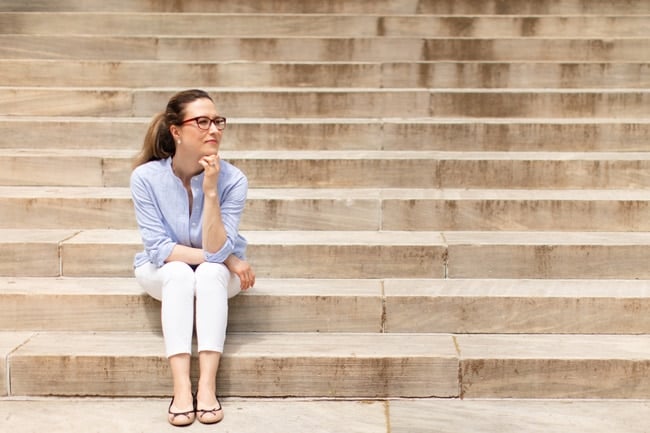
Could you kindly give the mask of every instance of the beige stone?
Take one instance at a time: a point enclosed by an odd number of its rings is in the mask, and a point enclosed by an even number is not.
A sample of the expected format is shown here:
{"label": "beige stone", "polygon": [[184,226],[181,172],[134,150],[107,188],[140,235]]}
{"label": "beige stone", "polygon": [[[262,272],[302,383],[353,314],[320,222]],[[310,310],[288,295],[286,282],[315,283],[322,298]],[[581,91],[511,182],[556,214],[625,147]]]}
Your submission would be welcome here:
{"label": "beige stone", "polygon": [[431,432],[458,433],[490,432],[515,433],[524,431],[532,433],[565,433],[569,431],[612,432],[620,432],[641,433],[646,431],[645,423],[638,421],[650,411],[650,406],[647,401],[625,400],[521,400],[515,399],[457,400],[444,400],[390,401],[391,433],[427,433]]}
{"label": "beige stone", "polygon": [[626,334],[646,334],[650,332],[650,283],[646,280],[544,280],[481,279],[459,280],[389,280],[384,281],[385,303],[385,332],[488,333],[515,334],[519,333]]}
{"label": "beige stone", "polygon": [[259,279],[254,287],[230,300],[228,330],[235,332],[380,332],[382,328],[383,308],[382,303],[381,282],[363,279],[305,279]]}
{"label": "beige stone", "polygon": [[485,397],[498,398],[643,398],[650,392],[649,374],[650,370],[650,340],[647,335],[634,336],[584,335],[459,335],[455,337],[461,360],[460,378],[462,390],[460,395],[465,398]]}
{"label": "beige stone", "polygon": [[[406,338],[400,335],[349,333],[342,334],[328,333],[249,333],[251,334],[229,334],[220,367],[218,387],[222,396],[259,396],[388,397],[392,396],[417,397],[431,396],[450,397],[458,395],[458,362],[451,336],[414,334]],[[45,395],[160,396],[167,395],[170,389],[167,362],[163,355],[163,337],[154,333],[40,333],[11,354],[9,360],[11,371],[13,395]]]}
{"label": "beige stone", "polygon": [[59,244],[74,235],[74,231],[68,230],[24,230],[0,229],[0,276],[36,276],[51,277],[60,275]]}
{"label": "beige stone", "polygon": [[[120,332],[160,331],[160,303],[146,294],[133,278],[52,278],[6,277],[0,279],[0,329],[11,331],[114,331]],[[228,329],[232,332],[380,332],[382,328],[382,305],[381,282],[372,280],[300,279],[258,279],[254,287],[230,300]]]}
{"label": "beige stone", "polygon": [[327,14],[309,15],[305,14],[275,15],[271,21],[265,15],[253,14],[223,15],[219,14],[177,15],[151,13],[145,14],[123,14],[88,12],[83,14],[55,12],[46,15],[21,12],[5,12],[0,17],[0,26],[4,33],[86,35],[106,35],[106,27],[111,29],[110,35],[122,36],[127,35],[222,36],[256,37],[261,35],[278,37],[295,36],[309,37],[314,36],[327,37],[333,34],[342,37],[388,36],[395,37],[462,37],[485,38],[527,37],[642,37],[647,35],[644,17],[630,16],[602,17],[567,16],[563,17],[540,16],[536,17],[486,16],[463,17],[418,15],[404,16],[345,15],[339,16]]}
{"label": "beige stone", "polygon": [[581,0],[566,0],[562,2],[531,0],[504,3],[494,0],[477,3],[471,0],[445,0],[433,2],[421,2],[414,0],[378,0],[371,5],[361,2],[353,2],[345,0],[335,0],[324,3],[318,0],[286,0],[276,5],[250,0],[224,0],[218,3],[207,0],[195,0],[170,4],[165,2],[106,0],[85,1],[82,9],[75,0],[53,0],[43,3],[24,3],[19,0],[5,0],[0,6],[7,11],[102,11],[113,12],[117,8],[125,12],[142,12],[249,13],[253,11],[261,13],[348,13],[471,15],[477,14],[496,15],[504,14],[511,15],[552,15],[593,13],[595,6],[600,14],[611,14],[615,15],[633,13],[650,14],[650,7],[643,1],[616,0],[595,4]]}
{"label": "beige stone", "polygon": [[248,255],[260,277],[284,278],[288,277],[307,278],[319,277],[324,278],[393,278],[398,276],[416,278],[439,278],[443,276],[445,249],[438,234],[433,232],[315,232],[281,231],[257,232],[246,232],[250,243]]}
{"label": "beige stone", "polygon": [[10,371],[7,364],[7,360],[9,355],[28,340],[33,334],[29,332],[5,332],[4,329],[0,332],[0,397],[10,395],[11,382],[6,379],[10,379]]}
{"label": "beige stone", "polygon": [[[546,152],[567,151],[569,142],[571,152],[616,152],[616,158],[620,158],[622,152],[646,152],[646,142],[650,139],[650,122],[643,119],[634,120],[548,119],[380,119],[259,119],[231,117],[221,145],[224,151],[304,150],[353,151],[383,150],[400,151],[430,151],[461,152]],[[0,144],[7,155],[45,153],[51,156],[53,149],[69,158],[86,154],[89,149],[100,150],[106,165],[114,155],[129,160],[139,149],[150,118],[69,118],[63,121],[53,117],[39,119],[36,123],[31,117],[18,116],[0,117],[0,132],[5,139]],[[93,141],[79,139],[89,130],[93,131]],[[456,170],[448,174],[465,177],[468,173]],[[106,183],[107,186],[123,186],[125,178],[121,178],[120,183]],[[567,177],[565,173],[561,172],[567,182],[576,176]],[[620,182],[617,174],[615,179],[607,178],[611,181]],[[525,182],[526,178],[518,178],[518,182]],[[509,169],[506,164],[500,169]]]}
{"label": "beige stone", "polygon": [[61,275],[68,277],[133,277],[133,262],[135,254],[143,250],[140,236],[137,230],[85,230],[61,244]]}
{"label": "beige stone", "polygon": [[31,330],[36,331],[159,331],[161,327],[160,322],[160,303],[146,295],[133,278],[11,278],[0,278],[0,329],[19,331]]}
{"label": "beige stone", "polygon": [[447,262],[447,274],[449,278],[551,278],[555,279],[570,278],[636,279],[648,279],[650,276],[647,265],[648,247],[650,240],[648,232],[629,233],[623,232],[507,232],[445,232],[444,236],[449,244]]}

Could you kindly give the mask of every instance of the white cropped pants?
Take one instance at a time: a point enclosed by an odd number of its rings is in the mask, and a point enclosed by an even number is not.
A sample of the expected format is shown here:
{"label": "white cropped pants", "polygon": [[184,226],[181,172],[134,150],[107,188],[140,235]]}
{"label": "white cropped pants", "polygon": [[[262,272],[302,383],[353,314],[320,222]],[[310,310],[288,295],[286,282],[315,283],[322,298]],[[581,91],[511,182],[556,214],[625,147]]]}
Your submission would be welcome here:
{"label": "white cropped pants", "polygon": [[205,262],[194,269],[184,262],[169,262],[159,268],[149,263],[135,269],[135,278],[148,294],[161,302],[161,319],[167,358],[182,353],[192,354],[192,338],[195,318],[198,351],[213,351],[222,353],[225,341],[228,313],[228,299],[240,293],[240,282],[239,277],[222,264]]}

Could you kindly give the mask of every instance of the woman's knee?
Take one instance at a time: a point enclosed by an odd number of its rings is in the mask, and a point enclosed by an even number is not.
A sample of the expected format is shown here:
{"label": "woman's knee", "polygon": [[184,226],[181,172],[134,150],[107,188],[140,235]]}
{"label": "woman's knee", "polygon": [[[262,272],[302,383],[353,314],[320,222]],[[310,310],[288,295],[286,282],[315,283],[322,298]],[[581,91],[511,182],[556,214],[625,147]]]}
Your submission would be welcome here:
{"label": "woman's knee", "polygon": [[230,272],[228,268],[223,264],[219,263],[215,263],[205,262],[198,266],[195,272],[195,275],[197,282],[208,282],[219,281],[224,287],[227,286],[228,282],[230,278]]}
{"label": "woman's knee", "polygon": [[160,269],[163,274],[163,291],[167,288],[174,288],[172,290],[187,291],[193,294],[194,286],[194,271],[189,265],[183,262],[168,262]]}

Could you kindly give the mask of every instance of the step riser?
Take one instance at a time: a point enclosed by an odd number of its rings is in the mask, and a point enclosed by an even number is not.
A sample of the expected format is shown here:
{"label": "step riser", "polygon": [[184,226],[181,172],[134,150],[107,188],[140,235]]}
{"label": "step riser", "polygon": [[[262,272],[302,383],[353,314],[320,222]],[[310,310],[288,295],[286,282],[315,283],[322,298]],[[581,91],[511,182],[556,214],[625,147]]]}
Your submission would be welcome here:
{"label": "step riser", "polygon": [[84,1],[82,7],[77,0],[56,0],[44,2],[25,2],[21,0],[4,0],[0,6],[0,11],[77,11],[81,12],[98,11],[148,12],[225,13],[332,13],[409,14],[472,15],[476,14],[495,15],[501,14],[510,15],[608,14],[612,15],[639,14],[650,14],[650,5],[642,0],[613,0],[609,1],[575,0],[554,1],[522,0],[515,2],[507,2],[492,0],[477,2],[470,0],[403,1],[387,0],[376,0],[371,3],[342,0],[323,2],[319,0],[287,0],[277,3],[262,2],[255,0],[223,0],[216,3],[211,0],[194,0],[181,2],[112,0],[108,1],[95,0],[91,1]]}
{"label": "step riser", "polygon": [[650,88],[650,67],[649,63],[623,64],[608,63],[592,64],[567,63],[563,64],[454,63],[298,64],[267,63],[243,64],[234,63],[210,64],[154,63],[78,63],[58,62],[33,60],[28,62],[22,61],[0,61],[3,74],[0,78],[0,86],[136,87],[182,87],[209,87],[217,83],[222,87],[240,87],[244,84],[251,87],[337,87],[345,82],[345,87],[386,88],[632,88]]}
{"label": "step riser", "polygon": [[571,37],[575,38],[592,37],[648,37],[647,20],[643,17],[628,16],[604,17],[597,16],[583,17],[520,17],[498,16],[489,17],[393,16],[377,16],[359,15],[329,16],[281,15],[275,13],[273,17],[254,15],[212,15],[205,13],[197,15],[156,14],[46,13],[40,14],[0,12],[0,30],[3,34],[68,35],[156,36],[162,34],[175,36],[304,37],[330,37],[334,35],[341,37],[409,37],[438,38],[461,37],[484,38],[545,37]]}
{"label": "step riser", "polygon": [[[247,91],[243,92],[221,91],[217,93],[217,105],[227,117],[357,117],[482,117],[497,118],[502,117],[519,118],[542,117],[602,117],[615,118],[636,117],[641,118],[649,116],[650,92],[645,91],[593,92],[531,92],[525,91],[501,93],[492,92],[400,91],[377,90],[369,92],[363,91],[289,91]],[[44,90],[23,88],[19,89],[0,89],[0,99],[7,107],[6,115],[148,117],[161,110],[174,92],[138,90],[134,91],[114,90],[99,91],[87,90]]]}
{"label": "step riser", "polygon": [[[248,254],[259,278],[538,278],[553,278],[650,279],[647,260],[650,250],[649,245],[595,245],[578,243],[570,245],[507,245],[499,244],[478,246],[470,244],[430,245],[287,245],[256,244],[249,245]],[[0,264],[0,276],[129,277],[133,276],[132,257],[142,249],[138,242],[98,242],[66,241],[59,246],[58,242],[44,243],[3,243]]]}
{"label": "step riser", "polygon": [[[378,230],[439,231],[452,230],[469,231],[516,230],[557,231],[650,231],[650,200],[597,200],[591,201],[523,199],[519,200],[491,199],[437,200],[423,199],[306,199],[289,198],[285,199],[248,199],[241,228],[245,230]],[[137,228],[130,198],[119,199],[93,198],[79,199],[26,198],[16,199],[0,198],[0,212],[3,216],[0,227],[6,229],[133,229]]]}
{"label": "step riser", "polygon": [[[605,158],[593,160],[569,159],[558,160],[512,159],[447,159],[421,158],[415,159],[365,158],[335,159],[317,158],[292,159],[288,157],[249,159],[221,155],[246,174],[251,188],[421,188],[450,189],[458,188],[485,189],[627,189],[650,187],[650,160],[613,160]],[[7,153],[0,157],[0,186],[85,186],[128,187],[132,166],[132,158],[57,155],[52,156],[14,155]],[[279,178],[276,173],[286,173]]]}
{"label": "step riser", "polygon": [[[407,397],[456,397],[458,393],[454,378],[457,374],[457,361],[451,360],[442,363],[436,359],[412,360],[397,358],[393,360],[348,358],[322,359],[317,366],[305,365],[305,359],[291,359],[279,358],[250,359],[232,358],[226,353],[221,359],[217,384],[221,397],[316,397],[381,398],[402,396]],[[18,358],[11,362],[12,380],[12,396],[127,396],[134,397],[165,396],[169,394],[171,386],[169,369],[165,357],[155,357],[147,359],[115,358],[68,360],[64,358],[44,357],[37,360]],[[105,371],[109,377],[105,380],[97,379],[97,371]],[[41,364],[40,373],[35,372],[36,366]],[[195,383],[199,372],[193,372]],[[375,380],[378,376],[388,378],[384,380]]]}
{"label": "step riser", "polygon": [[456,60],[463,61],[561,61],[569,62],[588,61],[616,61],[645,62],[650,61],[650,54],[647,49],[647,38],[629,39],[532,39],[525,38],[507,39],[460,39],[356,38],[352,39],[248,38],[203,38],[105,37],[84,37],[72,36],[0,35],[0,58],[9,59],[140,60],[163,60],[205,62],[210,61],[345,61],[366,61],[375,62]]}
{"label": "step riser", "polygon": [[[320,360],[318,366],[306,365],[303,359],[266,358],[262,360],[254,359],[231,359],[226,352],[221,362],[217,386],[222,397],[340,397],[354,398],[375,397],[459,397],[452,379],[458,377],[457,361],[448,361],[441,366],[440,361],[427,359],[419,361],[397,359],[392,362],[375,359],[361,360],[357,358]],[[502,360],[481,359],[461,362],[462,398],[579,398],[643,399],[650,393],[649,361],[571,360]],[[171,390],[170,374],[166,359],[161,356],[144,359],[134,358],[85,358],[70,360],[65,357],[22,358],[13,356],[10,365],[12,376],[12,396],[105,396],[110,397],[167,396]],[[594,372],[601,378],[607,378],[606,383],[592,381]],[[98,378],[97,371],[106,372],[106,378]],[[373,377],[372,383],[362,378]],[[341,372],[341,365],[345,365],[345,373]],[[386,378],[383,382],[374,377]],[[315,378],[306,382],[305,377]],[[194,380],[198,375],[193,372]]]}
{"label": "step riser", "polygon": [[[231,334],[227,339],[220,365],[217,385],[220,396],[371,397],[403,396],[408,397],[454,397],[458,395],[458,364],[450,336],[411,336],[413,344],[445,346],[423,354],[422,349],[406,347],[399,343],[401,336],[384,336],[381,340],[400,346],[403,354],[392,357],[381,348],[377,353],[369,353],[363,348],[348,347],[351,354],[342,354],[336,343],[341,340],[349,346],[348,340],[335,336],[311,334],[311,344],[302,337],[295,337],[294,341],[299,341],[306,346],[313,346],[313,340],[321,342],[319,346],[330,350],[330,354],[317,356],[318,349],[307,347],[303,354],[292,353],[278,356],[272,354],[273,348],[289,345],[290,334],[270,338],[268,342],[257,343],[260,353],[251,352],[250,337],[245,334]],[[99,354],[96,347],[89,348],[87,356],[64,356],[61,350],[39,350],[36,343],[40,338],[33,338],[19,350],[10,355],[8,362],[11,373],[11,395],[43,395],[160,396],[168,394],[171,385],[168,362],[162,354],[162,336],[151,336],[143,340],[137,356],[117,356]],[[378,344],[377,336],[358,334],[358,345]],[[102,344],[101,338],[95,343],[86,336],[80,336],[80,340],[92,345]],[[195,362],[192,374],[196,380],[197,370]],[[282,343],[277,337],[286,339]]]}
{"label": "step riser", "polygon": [[650,271],[647,266],[648,247],[639,245],[613,246],[585,245],[577,246],[542,245],[536,246],[502,245],[488,246],[462,245],[464,246],[449,246],[447,274],[448,278],[594,278],[610,279],[615,278],[650,279]]}
{"label": "step riser", "polygon": [[[222,142],[222,149],[253,150],[275,150],[290,149],[313,150],[420,150],[467,151],[647,151],[650,138],[650,123],[636,123],[628,121],[617,123],[586,123],[582,120],[575,123],[537,123],[533,122],[513,123],[460,122],[440,123],[389,123],[360,121],[349,123],[342,119],[337,123],[285,123],[282,119],[272,123],[240,123],[235,119],[229,123]],[[5,118],[0,120],[0,149],[20,148],[39,149],[65,148],[70,149],[113,149],[132,150],[135,154],[140,147],[149,120],[117,118],[107,121],[88,120],[82,121],[74,119],[62,121],[42,119],[29,119],[13,120]],[[94,134],[92,142],[74,137],[81,137],[90,131]],[[67,157],[73,164],[76,159]]]}
{"label": "step riser", "polygon": [[[8,294],[0,295],[1,305],[0,329],[7,331],[98,331],[122,332],[160,331],[160,303],[147,295],[129,295],[95,296],[90,295],[74,296]],[[326,296],[322,295],[284,296],[278,294],[271,296],[253,296],[241,295],[229,301],[228,332],[380,332],[382,327],[382,300],[380,296]],[[330,318],[339,316],[335,322]],[[120,317],[119,322],[114,319]]]}
{"label": "step riser", "polygon": [[646,360],[620,360],[616,361],[604,360],[500,360],[482,359],[461,362],[461,373],[464,381],[461,385],[465,391],[460,395],[464,398],[635,398],[646,398],[650,391],[650,382],[647,378],[650,373],[650,362]]}
{"label": "step riser", "polygon": [[[284,295],[273,292],[267,296],[261,294],[269,289],[262,280],[254,290],[255,295],[243,294],[229,300],[228,332],[333,332],[442,333],[605,334],[650,334],[650,299],[642,297],[591,297],[587,296],[541,297],[473,295],[393,295],[381,296],[379,288],[374,296],[349,294],[331,295],[307,293],[303,296]],[[74,295],[5,293],[0,296],[0,329],[7,331],[61,331],[160,332],[160,303],[145,294],[122,294],[99,296],[88,293]],[[494,311],[499,311],[500,320],[494,321]]]}
{"label": "step riser", "polygon": [[[646,297],[619,299],[612,298],[562,297],[543,299],[528,297],[518,297],[462,296],[396,296],[387,298],[385,332],[463,333],[535,334],[650,334],[650,321],[648,317],[650,310],[650,300]],[[495,311],[498,311],[498,320],[495,320]]]}
{"label": "step riser", "polygon": [[[650,390],[648,354],[641,347],[647,344],[647,337],[608,337],[562,336],[476,336],[456,335],[400,336],[357,334],[358,347],[363,352],[362,345],[395,343],[406,338],[432,349],[428,352],[401,347],[402,357],[391,357],[381,352],[370,356],[346,355],[334,346],[341,337],[324,334],[295,338],[303,343],[308,337],[332,353],[316,356],[310,346],[301,354],[293,350],[283,356],[273,356],[271,344],[283,348],[294,343],[277,341],[289,335],[277,335],[255,345],[248,334],[231,334],[227,339],[218,379],[219,396],[260,397],[380,397],[541,398],[644,398]],[[166,396],[171,386],[167,361],[162,354],[162,336],[139,337],[137,354],[116,356],[116,345],[124,342],[124,335],[102,336],[78,334],[76,347],[53,348],[42,339],[57,337],[44,335],[25,338],[25,344],[12,350],[7,359],[12,396]],[[556,356],[550,356],[549,348],[556,346]],[[617,350],[631,348],[628,355]],[[196,379],[196,361],[191,375]],[[516,348],[528,341],[528,348]],[[583,356],[578,354],[580,347],[586,350]],[[601,379],[594,383],[594,373]],[[92,346],[80,350],[81,344]],[[599,345],[589,350],[586,345]]]}

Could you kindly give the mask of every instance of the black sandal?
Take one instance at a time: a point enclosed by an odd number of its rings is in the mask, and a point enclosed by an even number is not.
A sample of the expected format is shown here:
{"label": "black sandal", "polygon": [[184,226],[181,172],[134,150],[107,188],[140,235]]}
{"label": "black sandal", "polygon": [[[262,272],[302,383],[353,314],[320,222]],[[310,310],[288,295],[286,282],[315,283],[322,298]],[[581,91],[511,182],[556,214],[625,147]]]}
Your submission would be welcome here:
{"label": "black sandal", "polygon": [[[218,407],[213,409],[196,409],[196,416],[199,422],[203,424],[215,424],[221,421],[224,417],[222,407],[218,397],[216,397]],[[212,413],[215,417],[208,420],[203,421],[203,416],[208,413]],[[218,416],[220,412],[221,416]]]}
{"label": "black sandal", "polygon": [[[171,409],[174,401],[174,397],[172,397],[168,410],[168,415],[171,415],[171,417],[168,416],[168,422],[174,426],[182,427],[191,425],[195,421],[196,417],[196,399],[193,403],[194,408],[192,410],[181,412],[172,412]],[[175,422],[176,417],[183,416],[187,418],[187,422]]]}

